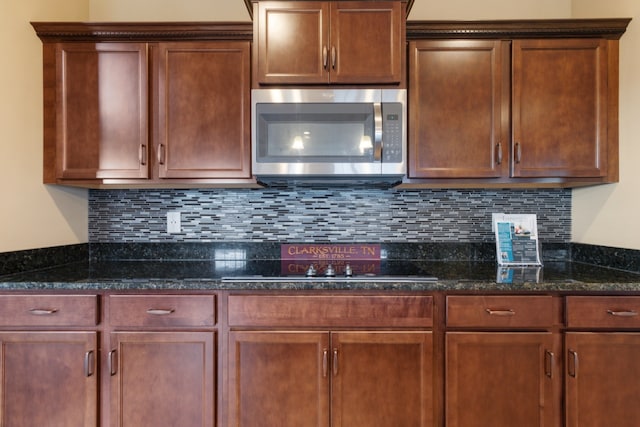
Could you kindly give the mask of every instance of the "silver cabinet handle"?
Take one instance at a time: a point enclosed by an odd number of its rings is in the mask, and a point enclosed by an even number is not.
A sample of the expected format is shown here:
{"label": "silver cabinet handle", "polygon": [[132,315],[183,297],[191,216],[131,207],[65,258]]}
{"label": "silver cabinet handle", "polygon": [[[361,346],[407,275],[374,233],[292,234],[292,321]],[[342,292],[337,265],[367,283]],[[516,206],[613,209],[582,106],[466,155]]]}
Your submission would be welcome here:
{"label": "silver cabinet handle", "polygon": [[333,352],[333,362],[332,367],[333,375],[334,377],[338,375],[338,349],[334,349]]}
{"label": "silver cabinet handle", "polygon": [[323,68],[326,70],[327,70],[328,60],[328,51],[326,46],[323,46],[322,53]]}
{"label": "silver cabinet handle", "polygon": [[637,312],[633,310],[606,310],[609,315],[620,317],[633,317],[638,316],[638,312]]}
{"label": "silver cabinet handle", "polygon": [[52,308],[48,309],[42,308],[34,308],[29,310],[30,314],[35,315],[42,316],[46,316],[53,315],[59,311],[58,309]]}
{"label": "silver cabinet handle", "polygon": [[548,378],[553,378],[553,373],[554,361],[555,357],[553,352],[546,350],[545,353],[545,374],[546,374]]}
{"label": "silver cabinet handle", "polygon": [[164,144],[160,144],[158,145],[157,154],[157,158],[158,162],[160,165],[164,165],[165,161],[165,148]]}
{"label": "silver cabinet handle", "polygon": [[522,153],[521,148],[521,144],[518,142],[516,142],[515,145],[515,162],[520,164],[521,160]]}
{"label": "silver cabinet handle", "polygon": [[496,145],[497,155],[497,163],[499,166],[502,162],[503,158],[502,148],[502,145],[499,141]]}
{"label": "silver cabinet handle", "polygon": [[568,353],[570,357],[568,363],[568,375],[574,378],[577,377],[578,367],[578,355],[576,351],[570,349],[569,348]]}
{"label": "silver cabinet handle", "polygon": [[139,160],[141,165],[146,165],[147,163],[147,153],[146,144],[142,144],[140,145],[139,156]]}
{"label": "silver cabinet handle", "polygon": [[151,308],[146,311],[149,315],[161,316],[168,315],[169,315],[175,312],[175,309],[157,309]]}
{"label": "silver cabinet handle", "polygon": [[116,354],[116,350],[111,350],[108,354],[108,369],[111,376],[112,376],[116,375],[117,371]]}
{"label": "silver cabinet handle", "polygon": [[335,46],[332,46],[331,49],[331,65],[334,70],[336,69],[337,58],[337,54]]}
{"label": "silver cabinet handle", "polygon": [[487,308],[485,310],[488,315],[495,316],[512,316],[517,315],[515,311],[511,309],[501,310],[496,310]]}
{"label": "silver cabinet handle", "polygon": [[94,352],[95,351],[91,350],[87,352],[86,351],[84,358],[84,372],[86,377],[91,377],[94,373],[94,367],[95,363]]}
{"label": "silver cabinet handle", "polygon": [[328,369],[328,351],[329,350],[325,349],[323,351],[322,367],[323,377],[326,378],[327,377]]}

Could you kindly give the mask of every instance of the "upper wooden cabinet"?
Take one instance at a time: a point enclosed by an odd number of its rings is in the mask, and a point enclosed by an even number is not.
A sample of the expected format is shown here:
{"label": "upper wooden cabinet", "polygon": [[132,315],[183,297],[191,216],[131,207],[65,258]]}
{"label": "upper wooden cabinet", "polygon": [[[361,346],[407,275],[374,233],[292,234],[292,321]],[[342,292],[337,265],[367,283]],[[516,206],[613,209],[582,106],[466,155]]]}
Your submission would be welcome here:
{"label": "upper wooden cabinet", "polygon": [[157,142],[155,146],[159,178],[250,178],[250,133],[249,128],[250,82],[250,61],[249,44],[245,42],[174,42],[158,44],[158,66],[153,68],[157,75]]}
{"label": "upper wooden cabinet", "polygon": [[601,177],[612,181],[617,180],[617,169],[609,177],[608,162],[609,151],[607,142],[609,83],[609,49],[607,41],[601,38],[589,39],[580,38],[561,40],[514,40],[512,69],[513,87],[512,127],[513,131],[512,146],[513,157],[512,177]]}
{"label": "upper wooden cabinet", "polygon": [[615,182],[618,178],[618,41],[630,20],[619,20],[484,22],[464,24],[442,23],[417,23],[415,28],[409,28],[409,161],[408,184],[444,186],[568,186]]}
{"label": "upper wooden cabinet", "polygon": [[45,84],[49,89],[45,94],[45,108],[45,121],[47,128],[55,131],[54,157],[50,170],[45,170],[45,182],[55,179],[136,178],[148,177],[147,158],[148,138],[147,119],[148,115],[147,60],[147,47],[145,43],[80,43],[60,43],[53,46],[51,61],[51,75],[45,75]]}
{"label": "upper wooden cabinet", "polygon": [[509,137],[508,120],[509,103],[508,94],[508,70],[505,66],[504,56],[508,56],[508,42],[489,40],[431,40],[411,42],[410,69],[410,127],[409,176],[413,178],[496,178],[508,174],[507,146]]}
{"label": "upper wooden cabinet", "polygon": [[399,1],[303,1],[260,1],[255,5],[254,30],[255,51],[254,56],[255,86],[271,84],[398,84],[404,82],[405,34],[405,17],[406,3]]}
{"label": "upper wooden cabinet", "polygon": [[44,45],[44,182],[96,187],[105,186],[147,186],[252,184],[250,165],[250,52],[251,24],[115,24],[35,23],[34,26]]}

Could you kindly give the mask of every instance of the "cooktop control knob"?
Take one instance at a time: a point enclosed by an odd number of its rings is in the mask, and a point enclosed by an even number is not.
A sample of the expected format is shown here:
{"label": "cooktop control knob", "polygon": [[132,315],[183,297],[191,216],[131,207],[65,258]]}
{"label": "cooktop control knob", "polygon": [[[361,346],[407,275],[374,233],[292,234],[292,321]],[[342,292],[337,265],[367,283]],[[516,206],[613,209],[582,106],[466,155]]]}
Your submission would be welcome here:
{"label": "cooktop control knob", "polygon": [[348,264],[346,264],[344,273],[346,277],[351,277],[353,276],[353,272],[351,266]]}
{"label": "cooktop control knob", "polygon": [[312,263],[307,270],[306,270],[305,276],[306,274],[306,277],[312,277],[316,276],[317,271],[314,266]]}
{"label": "cooktop control knob", "polygon": [[332,265],[330,264],[329,264],[326,269],[325,272],[325,276],[328,277],[335,277],[335,271]]}

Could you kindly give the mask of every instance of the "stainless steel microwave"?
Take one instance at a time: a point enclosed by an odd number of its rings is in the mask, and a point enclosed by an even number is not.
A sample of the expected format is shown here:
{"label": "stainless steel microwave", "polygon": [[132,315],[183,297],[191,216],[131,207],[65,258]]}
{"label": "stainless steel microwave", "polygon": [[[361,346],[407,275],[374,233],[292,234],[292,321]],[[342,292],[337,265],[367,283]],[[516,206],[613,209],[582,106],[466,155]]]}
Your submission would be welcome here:
{"label": "stainless steel microwave", "polygon": [[406,173],[406,114],[406,89],[253,89],[252,94],[252,171],[256,177],[287,178],[367,178],[386,178],[401,179]]}

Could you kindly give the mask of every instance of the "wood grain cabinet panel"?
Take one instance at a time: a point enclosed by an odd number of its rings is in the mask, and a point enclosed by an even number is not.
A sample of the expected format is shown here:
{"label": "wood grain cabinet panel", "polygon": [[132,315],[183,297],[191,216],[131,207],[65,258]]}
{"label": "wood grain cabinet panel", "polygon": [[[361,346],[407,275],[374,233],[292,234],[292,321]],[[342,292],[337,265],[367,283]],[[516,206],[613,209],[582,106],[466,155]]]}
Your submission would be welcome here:
{"label": "wood grain cabinet panel", "polygon": [[177,42],[158,44],[157,88],[158,104],[157,110],[158,138],[156,149],[159,178],[250,178],[250,46],[248,42]]}
{"label": "wood grain cabinet panel", "polygon": [[446,332],[446,427],[464,427],[487,426],[503,427],[520,426],[542,427],[559,425],[560,413],[560,388],[556,385],[561,383],[560,359],[561,341],[559,334],[547,333],[499,332]]}
{"label": "wood grain cabinet panel", "polygon": [[616,182],[618,178],[617,96],[618,72],[617,43],[605,38],[574,38],[549,39],[473,40],[411,40],[409,47],[409,159],[408,178],[414,182],[446,185],[517,184],[564,184]]}
{"label": "wood grain cabinet panel", "polygon": [[399,331],[375,332],[254,331],[235,331],[230,333],[230,383],[229,401],[230,425],[243,427],[273,425],[284,427],[323,427],[327,426],[370,427],[385,427],[392,425],[423,427],[431,426],[433,414],[432,393],[433,350],[431,333]]}
{"label": "wood grain cabinet panel", "polygon": [[152,426],[167,426],[215,427],[215,340],[216,334],[212,332],[116,332],[111,334],[111,350],[108,355],[108,375],[105,380],[110,382],[111,426],[127,427]]}
{"label": "wood grain cabinet panel", "polygon": [[637,397],[640,393],[640,335],[637,331],[640,327],[638,318],[640,310],[640,296],[567,296],[566,301],[566,311],[567,327],[571,329],[565,333],[565,389],[566,427],[593,427],[602,425],[635,426],[640,422],[640,408],[637,403]]}
{"label": "wood grain cabinet panel", "polygon": [[509,69],[508,42],[488,40],[426,40],[410,42],[410,56],[409,107],[410,115],[409,178],[495,178],[508,174],[509,158],[509,141],[508,116],[505,121],[509,106]]}
{"label": "wood grain cabinet panel", "polygon": [[565,377],[566,427],[593,427],[607,425],[625,427],[637,426],[640,422],[640,408],[637,397],[640,393],[640,333],[608,333],[570,332],[566,334],[567,364]]}
{"label": "wood grain cabinet panel", "polygon": [[99,323],[98,296],[94,295],[63,295],[41,294],[31,294],[27,295],[0,295],[0,326],[33,327],[94,327]]}
{"label": "wood grain cabinet panel", "polygon": [[216,309],[215,305],[216,299],[214,295],[113,295],[109,296],[109,322],[112,328],[161,327],[166,328],[183,327],[211,327],[215,325]]}
{"label": "wood grain cabinet panel", "polygon": [[515,328],[550,328],[554,322],[553,309],[553,298],[549,296],[447,296],[446,303],[447,316],[446,321],[447,327],[478,327],[510,329]]}
{"label": "wood grain cabinet panel", "polygon": [[634,296],[570,296],[566,298],[566,308],[567,326],[571,328],[589,328],[593,329],[612,328],[618,330],[628,329],[632,328],[636,329],[640,329],[640,297]]}
{"label": "wood grain cabinet panel", "polygon": [[251,39],[250,24],[219,23],[167,23],[150,25],[127,23],[33,23],[43,42],[44,117],[44,182],[89,187],[156,187],[208,185],[255,185],[250,166],[250,139]]}
{"label": "wood grain cabinet panel", "polygon": [[342,1],[338,2],[316,1],[294,2],[262,1],[257,4],[257,16],[253,23],[257,48],[255,59],[256,77],[257,84],[371,84],[397,84],[403,81],[404,62],[404,4],[398,1]]}
{"label": "wood grain cabinet panel", "polygon": [[328,362],[329,334],[321,332],[294,332],[238,331],[229,333],[229,427],[260,427],[265,426],[296,427],[325,427],[329,425],[329,381]]}
{"label": "wood grain cabinet panel", "polygon": [[0,425],[5,426],[98,427],[98,380],[97,367],[98,349],[96,332],[37,332],[0,332],[0,359],[2,363],[2,369],[0,373],[2,396],[0,407]]}
{"label": "wood grain cabinet panel", "polygon": [[351,296],[339,295],[328,296],[318,295],[310,296],[288,295],[230,295],[228,299],[229,311],[229,325],[235,327],[334,327],[338,326],[363,327],[429,327],[433,325],[433,296],[386,295],[355,295]]}
{"label": "wood grain cabinet panel", "polygon": [[147,152],[148,148],[148,68],[147,45],[143,43],[80,43],[61,43],[56,45],[56,113],[55,135],[47,134],[52,129],[45,129],[45,144],[55,145],[55,175],[56,179],[148,178]]}
{"label": "wood grain cabinet panel", "polygon": [[431,332],[379,332],[335,332],[331,334],[332,365],[331,370],[331,409],[332,419],[331,426],[340,427],[383,427],[388,426],[427,427],[433,425],[433,340]]}
{"label": "wood grain cabinet panel", "polygon": [[608,71],[608,50],[606,39],[590,39],[560,40],[513,40],[513,177],[602,177],[607,175],[608,157],[607,143]]}

